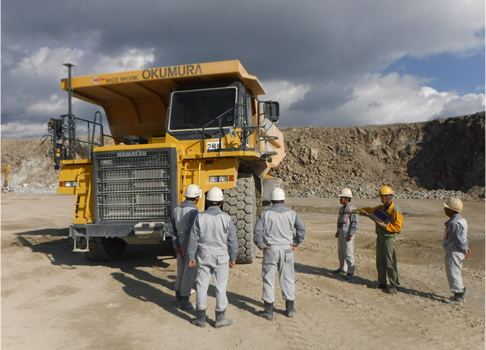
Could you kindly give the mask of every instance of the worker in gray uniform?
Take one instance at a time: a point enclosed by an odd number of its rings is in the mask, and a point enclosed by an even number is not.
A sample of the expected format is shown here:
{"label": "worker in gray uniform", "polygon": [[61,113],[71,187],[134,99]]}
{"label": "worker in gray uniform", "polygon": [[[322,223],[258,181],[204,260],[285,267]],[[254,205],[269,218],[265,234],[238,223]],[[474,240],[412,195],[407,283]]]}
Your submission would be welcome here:
{"label": "worker in gray uniform", "polygon": [[207,293],[211,278],[214,278],[216,293],[216,315],[215,328],[232,325],[232,320],[224,318],[228,302],[226,291],[229,269],[234,267],[238,252],[238,244],[235,226],[231,217],[220,209],[223,202],[224,196],[220,188],[214,186],[207,194],[206,198],[209,204],[208,209],[198,215],[195,220],[190,233],[187,252],[190,266],[195,267],[197,257],[197,289],[196,310],[197,317],[190,322],[200,327],[205,327],[206,319]]}
{"label": "worker in gray uniform", "polygon": [[265,309],[259,314],[268,320],[273,320],[274,288],[277,271],[278,270],[281,289],[283,298],[286,302],[286,313],[287,317],[292,317],[295,313],[294,303],[295,297],[295,283],[294,260],[293,252],[303,240],[305,235],[305,227],[300,218],[296,212],[284,206],[285,194],[283,190],[277,187],[271,193],[271,202],[273,206],[262,212],[256,223],[254,231],[254,242],[263,253],[262,275],[263,279],[263,299]]}
{"label": "worker in gray uniform", "polygon": [[192,184],[186,188],[184,195],[187,199],[180,203],[173,211],[170,229],[173,245],[177,255],[177,275],[175,284],[176,300],[176,307],[185,310],[194,310],[194,305],[189,301],[191,290],[196,278],[196,267],[189,266],[189,260],[186,254],[189,233],[195,219],[200,212],[196,205],[201,197],[202,193],[201,189],[196,185]]}
{"label": "worker in gray uniform", "polygon": [[352,191],[348,188],[344,188],[339,196],[341,205],[337,222],[337,229],[335,236],[338,240],[338,256],[340,264],[339,268],[332,273],[345,273],[347,269],[346,279],[351,280],[354,276],[355,271],[354,252],[354,236],[358,227],[358,214],[348,214],[347,211],[352,211],[356,210],[356,207],[350,203],[352,198]]}
{"label": "worker in gray uniform", "polygon": [[446,303],[464,303],[466,290],[463,284],[462,277],[462,264],[466,257],[470,252],[468,245],[468,226],[466,220],[459,214],[463,209],[463,203],[460,199],[454,198],[450,198],[444,205],[444,212],[446,216],[450,218],[445,224],[446,227],[443,240],[443,246],[446,252],[445,261],[447,278],[449,283],[450,289],[455,295],[448,299],[442,300]]}

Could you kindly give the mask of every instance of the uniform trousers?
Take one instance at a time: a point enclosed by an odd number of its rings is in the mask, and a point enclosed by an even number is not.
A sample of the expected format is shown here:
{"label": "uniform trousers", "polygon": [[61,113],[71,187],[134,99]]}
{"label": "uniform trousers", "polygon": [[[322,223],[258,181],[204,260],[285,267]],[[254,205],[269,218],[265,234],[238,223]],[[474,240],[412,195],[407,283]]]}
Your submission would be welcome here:
{"label": "uniform trousers", "polygon": [[461,252],[446,252],[445,261],[447,278],[448,280],[451,292],[456,293],[463,293],[464,289],[462,278],[462,265],[466,255]]}
{"label": "uniform trousers", "polygon": [[187,256],[183,256],[177,253],[177,275],[175,283],[175,291],[180,292],[181,296],[186,297],[190,296],[192,288],[196,278],[197,268],[189,266],[189,260]]}
{"label": "uniform trousers", "polygon": [[291,301],[295,300],[295,283],[294,260],[293,251],[290,245],[272,245],[271,247],[266,249],[264,253],[262,266],[263,288],[263,300],[268,303],[273,303],[275,299],[274,290],[275,281],[277,272],[279,273],[279,277],[282,294],[283,299]]}
{"label": "uniform trousers", "polygon": [[215,255],[207,255],[198,253],[197,258],[198,267],[197,270],[197,296],[196,300],[197,310],[205,310],[207,306],[207,296],[208,288],[212,278],[214,278],[216,297],[216,311],[220,312],[226,310],[228,303],[226,292],[229,270],[229,254]]}
{"label": "uniform trousers", "polygon": [[400,283],[399,282],[395,244],[396,234],[388,234],[378,233],[377,237],[376,250],[376,261],[378,276],[378,283],[381,285],[387,285],[387,274],[390,282],[390,285],[394,287],[398,287]]}
{"label": "uniform trousers", "polygon": [[338,256],[340,264],[339,270],[343,271],[347,271],[347,273],[354,275],[355,271],[354,250],[354,235],[350,241],[347,241],[346,234],[347,233],[339,231],[338,240]]}

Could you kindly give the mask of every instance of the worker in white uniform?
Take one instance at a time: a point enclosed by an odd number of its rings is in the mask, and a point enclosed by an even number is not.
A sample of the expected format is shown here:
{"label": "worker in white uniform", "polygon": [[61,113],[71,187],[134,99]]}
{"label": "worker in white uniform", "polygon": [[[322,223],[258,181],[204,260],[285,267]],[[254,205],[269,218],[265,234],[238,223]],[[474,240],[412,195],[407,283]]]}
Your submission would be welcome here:
{"label": "worker in white uniform", "polygon": [[337,222],[337,229],[335,236],[338,240],[338,256],[340,264],[339,269],[332,272],[336,274],[347,272],[346,279],[351,280],[354,276],[355,271],[354,250],[354,236],[358,227],[358,214],[348,214],[347,211],[352,211],[357,210],[355,206],[351,204],[352,192],[350,188],[344,188],[340,195],[340,202],[342,206],[339,210],[339,214]]}
{"label": "worker in white uniform", "polygon": [[175,284],[176,300],[176,307],[185,310],[194,310],[194,305],[189,301],[192,287],[196,278],[196,267],[189,266],[189,260],[186,254],[189,233],[195,219],[200,212],[196,205],[203,192],[197,185],[193,184],[186,188],[184,195],[187,199],[180,203],[173,211],[170,229],[173,245],[177,255],[177,275]]}
{"label": "worker in white uniform", "polygon": [[460,199],[454,198],[450,198],[444,205],[444,212],[446,216],[450,218],[445,224],[446,227],[443,240],[443,246],[446,252],[445,261],[447,278],[449,283],[450,289],[455,295],[448,299],[442,300],[447,303],[461,303],[465,302],[465,297],[466,289],[463,284],[462,277],[462,268],[463,262],[470,251],[468,247],[468,226],[466,220],[459,214],[463,209],[463,203]]}
{"label": "worker in white uniform", "polygon": [[262,275],[263,279],[263,292],[264,310],[260,312],[260,315],[268,320],[273,320],[274,288],[277,271],[278,272],[283,299],[286,301],[286,317],[292,317],[295,313],[294,303],[295,297],[295,283],[294,260],[293,252],[303,240],[305,235],[305,227],[300,218],[295,211],[285,207],[284,202],[286,197],[284,191],[280,188],[275,188],[271,193],[271,202],[273,206],[262,212],[256,223],[254,231],[254,242],[263,253]]}
{"label": "worker in white uniform", "polygon": [[206,320],[207,292],[212,277],[214,279],[216,294],[216,315],[215,328],[232,325],[232,320],[224,318],[228,302],[226,291],[229,269],[234,267],[238,252],[238,244],[235,226],[231,217],[220,209],[223,202],[224,196],[220,188],[214,186],[207,194],[206,198],[209,204],[209,208],[197,216],[191,229],[187,251],[191,266],[196,266],[197,257],[197,279],[196,318],[190,322],[200,327],[205,327]]}

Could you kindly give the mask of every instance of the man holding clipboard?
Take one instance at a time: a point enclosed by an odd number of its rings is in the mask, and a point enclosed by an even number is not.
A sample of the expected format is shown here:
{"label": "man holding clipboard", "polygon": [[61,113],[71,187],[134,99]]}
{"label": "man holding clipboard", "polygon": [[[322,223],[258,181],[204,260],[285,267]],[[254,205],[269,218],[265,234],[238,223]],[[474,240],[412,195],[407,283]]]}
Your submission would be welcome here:
{"label": "man holding clipboard", "polygon": [[[372,208],[364,208],[354,211],[356,213],[360,215],[366,215],[375,221],[377,238],[376,249],[376,261],[378,276],[378,281],[374,283],[373,287],[379,288],[384,290],[390,294],[395,294],[398,292],[399,280],[395,247],[395,242],[396,236],[400,233],[403,222],[403,217],[400,210],[396,207],[392,201],[393,197],[393,192],[390,187],[384,186],[379,190],[380,199],[383,205]],[[387,289],[387,275],[391,286]],[[354,213],[350,209],[347,214]]]}

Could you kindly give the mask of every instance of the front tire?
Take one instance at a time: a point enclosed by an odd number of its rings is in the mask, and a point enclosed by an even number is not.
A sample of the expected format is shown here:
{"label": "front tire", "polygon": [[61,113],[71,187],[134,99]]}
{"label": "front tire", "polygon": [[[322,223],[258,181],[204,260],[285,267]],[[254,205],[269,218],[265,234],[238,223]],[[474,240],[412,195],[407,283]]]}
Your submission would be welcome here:
{"label": "front tire", "polygon": [[256,194],[254,177],[250,174],[239,174],[236,186],[230,189],[224,189],[225,199],[223,203],[222,210],[232,217],[236,227],[238,240],[238,255],[236,263],[243,264],[252,263],[256,255],[256,246],[253,242],[253,233],[256,220]]}
{"label": "front tire", "polygon": [[[96,262],[102,262],[111,261],[116,259],[120,257],[124,252],[126,248],[127,244],[124,240],[117,238],[94,237],[89,240],[89,251],[85,253],[89,261]],[[84,249],[86,245],[86,239],[81,237],[80,248]]]}

